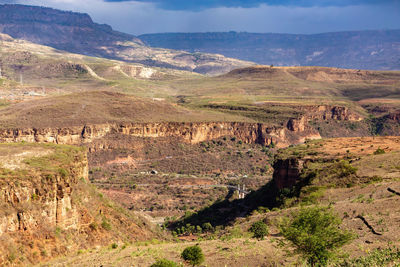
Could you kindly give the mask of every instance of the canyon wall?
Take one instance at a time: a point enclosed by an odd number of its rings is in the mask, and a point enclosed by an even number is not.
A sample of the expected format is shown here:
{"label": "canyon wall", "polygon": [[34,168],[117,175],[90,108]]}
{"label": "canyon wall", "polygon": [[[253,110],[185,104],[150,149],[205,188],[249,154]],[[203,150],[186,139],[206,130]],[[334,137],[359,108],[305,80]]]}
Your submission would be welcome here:
{"label": "canyon wall", "polygon": [[25,232],[35,232],[45,228],[78,229],[79,223],[79,217],[75,206],[71,200],[72,189],[79,179],[84,179],[88,181],[88,163],[85,155],[84,160],[75,162],[74,166],[65,172],[51,175],[44,173],[32,174],[29,179],[22,180],[4,178],[0,184],[0,202],[4,208],[1,210],[2,216],[0,216],[0,236],[7,233],[12,233],[20,231]]}
{"label": "canyon wall", "polygon": [[292,131],[286,127],[270,127],[264,124],[260,123],[224,122],[198,122],[194,123],[178,122],[162,122],[158,123],[136,123],[114,124],[106,124],[78,126],[61,128],[52,128],[38,129],[34,128],[22,129],[9,129],[0,131],[0,142],[47,142],[61,144],[67,144],[78,145],[91,142],[96,139],[104,137],[108,134],[115,133],[139,137],[177,137],[181,138],[183,142],[192,143],[197,143],[225,136],[234,136],[238,139],[248,143],[256,143],[266,145],[273,143],[279,147],[283,147],[292,144],[304,142],[305,139],[313,139],[320,138],[319,133],[305,125],[298,131]]}

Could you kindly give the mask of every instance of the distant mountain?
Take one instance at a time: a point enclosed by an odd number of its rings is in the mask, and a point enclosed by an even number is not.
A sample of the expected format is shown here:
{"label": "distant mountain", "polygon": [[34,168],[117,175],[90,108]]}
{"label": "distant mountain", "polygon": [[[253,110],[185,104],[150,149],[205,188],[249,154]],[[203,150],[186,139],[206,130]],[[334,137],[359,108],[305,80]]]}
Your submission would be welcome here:
{"label": "distant mountain", "polygon": [[205,74],[218,74],[227,72],[235,68],[252,65],[253,63],[243,61],[235,59],[230,59],[220,55],[184,52],[167,49],[157,49],[146,46],[142,41],[135,36],[115,31],[108,25],[94,23],[88,14],[77,13],[36,6],[16,5],[7,5],[0,5],[0,32],[7,34],[16,39],[23,39],[32,42],[79,54],[122,60],[129,62],[134,62],[152,66],[166,67],[170,68],[193,71]]}
{"label": "distant mountain", "polygon": [[341,32],[306,35],[296,34],[251,33],[241,32],[199,33],[180,33],[148,34],[137,36],[143,41],[153,47],[159,47],[194,52],[217,53],[229,57],[251,61],[261,64],[283,66],[321,66],[360,69],[391,70],[400,70],[400,30],[377,30],[375,31],[363,31]]}

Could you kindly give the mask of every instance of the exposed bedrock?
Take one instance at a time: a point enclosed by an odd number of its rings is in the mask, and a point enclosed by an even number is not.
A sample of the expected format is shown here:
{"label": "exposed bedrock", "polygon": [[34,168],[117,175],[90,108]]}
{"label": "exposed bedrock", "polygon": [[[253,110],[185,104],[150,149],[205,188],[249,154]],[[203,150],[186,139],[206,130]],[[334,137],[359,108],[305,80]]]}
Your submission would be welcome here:
{"label": "exposed bedrock", "polygon": [[72,188],[81,178],[88,180],[88,163],[86,158],[82,161],[77,161],[74,166],[70,168],[68,175],[52,175],[42,174],[32,175],[32,178],[21,182],[14,181],[5,183],[0,183],[0,203],[7,207],[0,218],[0,237],[6,233],[11,233],[20,231],[33,233],[41,229],[58,227],[61,229],[79,229],[80,217],[76,208],[71,199]]}
{"label": "exposed bedrock", "polygon": [[318,132],[304,124],[296,131],[291,130],[290,127],[282,127],[270,126],[260,123],[228,122],[198,122],[194,123],[180,122],[162,122],[158,123],[136,123],[114,124],[105,124],[78,126],[59,128],[50,128],[38,129],[34,128],[20,129],[9,129],[0,131],[0,142],[46,142],[77,145],[91,142],[108,134],[115,133],[139,137],[177,137],[181,138],[183,142],[194,143],[215,139],[224,136],[234,136],[238,139],[246,143],[255,143],[266,145],[273,143],[279,147],[283,147],[292,144],[304,142],[305,139],[317,139],[321,137]]}

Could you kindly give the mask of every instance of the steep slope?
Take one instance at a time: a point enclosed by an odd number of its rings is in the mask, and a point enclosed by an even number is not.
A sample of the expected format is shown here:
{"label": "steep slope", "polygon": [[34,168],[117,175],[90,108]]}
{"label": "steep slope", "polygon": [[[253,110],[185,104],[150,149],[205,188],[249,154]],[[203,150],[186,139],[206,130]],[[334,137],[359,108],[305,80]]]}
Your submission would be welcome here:
{"label": "steep slope", "polygon": [[172,68],[176,69],[193,71],[206,74],[218,74],[223,73],[235,68],[252,65],[252,63],[242,61],[235,59],[230,59],[220,55],[201,53],[191,53],[166,49],[155,49],[144,45],[137,37],[115,31],[108,25],[94,23],[89,15],[78,13],[62,11],[43,7],[19,5],[0,5],[0,32],[7,34],[15,38],[23,39],[36,43],[50,46],[58,49],[81,54],[123,60],[129,62],[143,63],[147,65]]}
{"label": "steep slope", "polygon": [[321,66],[360,69],[391,70],[400,70],[400,30],[382,30],[378,31],[361,31],[328,33],[308,35],[294,34],[252,33],[240,32],[202,33],[181,33],[147,34],[138,37],[152,47],[159,47],[183,50],[190,52],[196,52],[217,53],[229,57],[252,61],[265,65],[290,66]]}
{"label": "steep slope", "polygon": [[70,254],[77,251],[91,248],[97,245],[106,246],[114,242],[118,244],[157,237],[161,237],[160,233],[146,221],[133,213],[123,209],[100,194],[88,181],[88,165],[85,148],[48,144],[13,143],[15,144],[0,144],[0,206],[0,265],[23,265],[28,266],[56,256]]}

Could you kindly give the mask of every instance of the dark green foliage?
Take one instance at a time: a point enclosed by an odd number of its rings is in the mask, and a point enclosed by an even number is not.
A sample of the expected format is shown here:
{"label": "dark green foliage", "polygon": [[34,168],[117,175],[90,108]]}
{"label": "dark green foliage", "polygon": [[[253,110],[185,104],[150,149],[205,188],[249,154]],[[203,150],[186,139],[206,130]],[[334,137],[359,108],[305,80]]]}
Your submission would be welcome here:
{"label": "dark green foliage", "polygon": [[283,222],[281,225],[281,232],[286,239],[296,248],[296,252],[302,255],[303,258],[312,266],[326,266],[329,259],[335,255],[335,250],[347,243],[353,238],[352,234],[346,231],[341,230],[338,228],[341,223],[341,219],[337,216],[327,207],[311,207],[307,208],[303,208],[299,211],[292,214],[292,218]]}
{"label": "dark green foliage", "polygon": [[203,223],[202,227],[203,231],[208,232],[213,232],[214,230],[214,229],[211,223],[207,222],[205,223]]}
{"label": "dark green foliage", "polygon": [[379,148],[372,154],[376,155],[385,154],[385,150],[384,150],[380,148]]}
{"label": "dark green foliage", "polygon": [[114,243],[112,243],[111,248],[114,249],[118,248],[118,244]]}
{"label": "dark green foliage", "polygon": [[185,248],[181,255],[182,258],[193,266],[200,265],[203,261],[204,263],[204,255],[201,248],[197,245],[193,246]]}
{"label": "dark green foliage", "polygon": [[352,166],[349,162],[345,160],[338,161],[340,162],[335,163],[331,166],[332,170],[336,173],[338,177],[343,178],[341,177],[346,177],[357,173],[357,168]]}
{"label": "dark green foliage", "polygon": [[158,260],[153,264],[149,267],[177,267],[180,266],[176,263],[172,261],[165,259],[160,259]]}
{"label": "dark green foliage", "polygon": [[266,235],[268,235],[269,231],[268,226],[262,221],[258,221],[254,223],[253,223],[249,230],[251,232],[252,232],[254,237],[260,240],[263,240]]}

